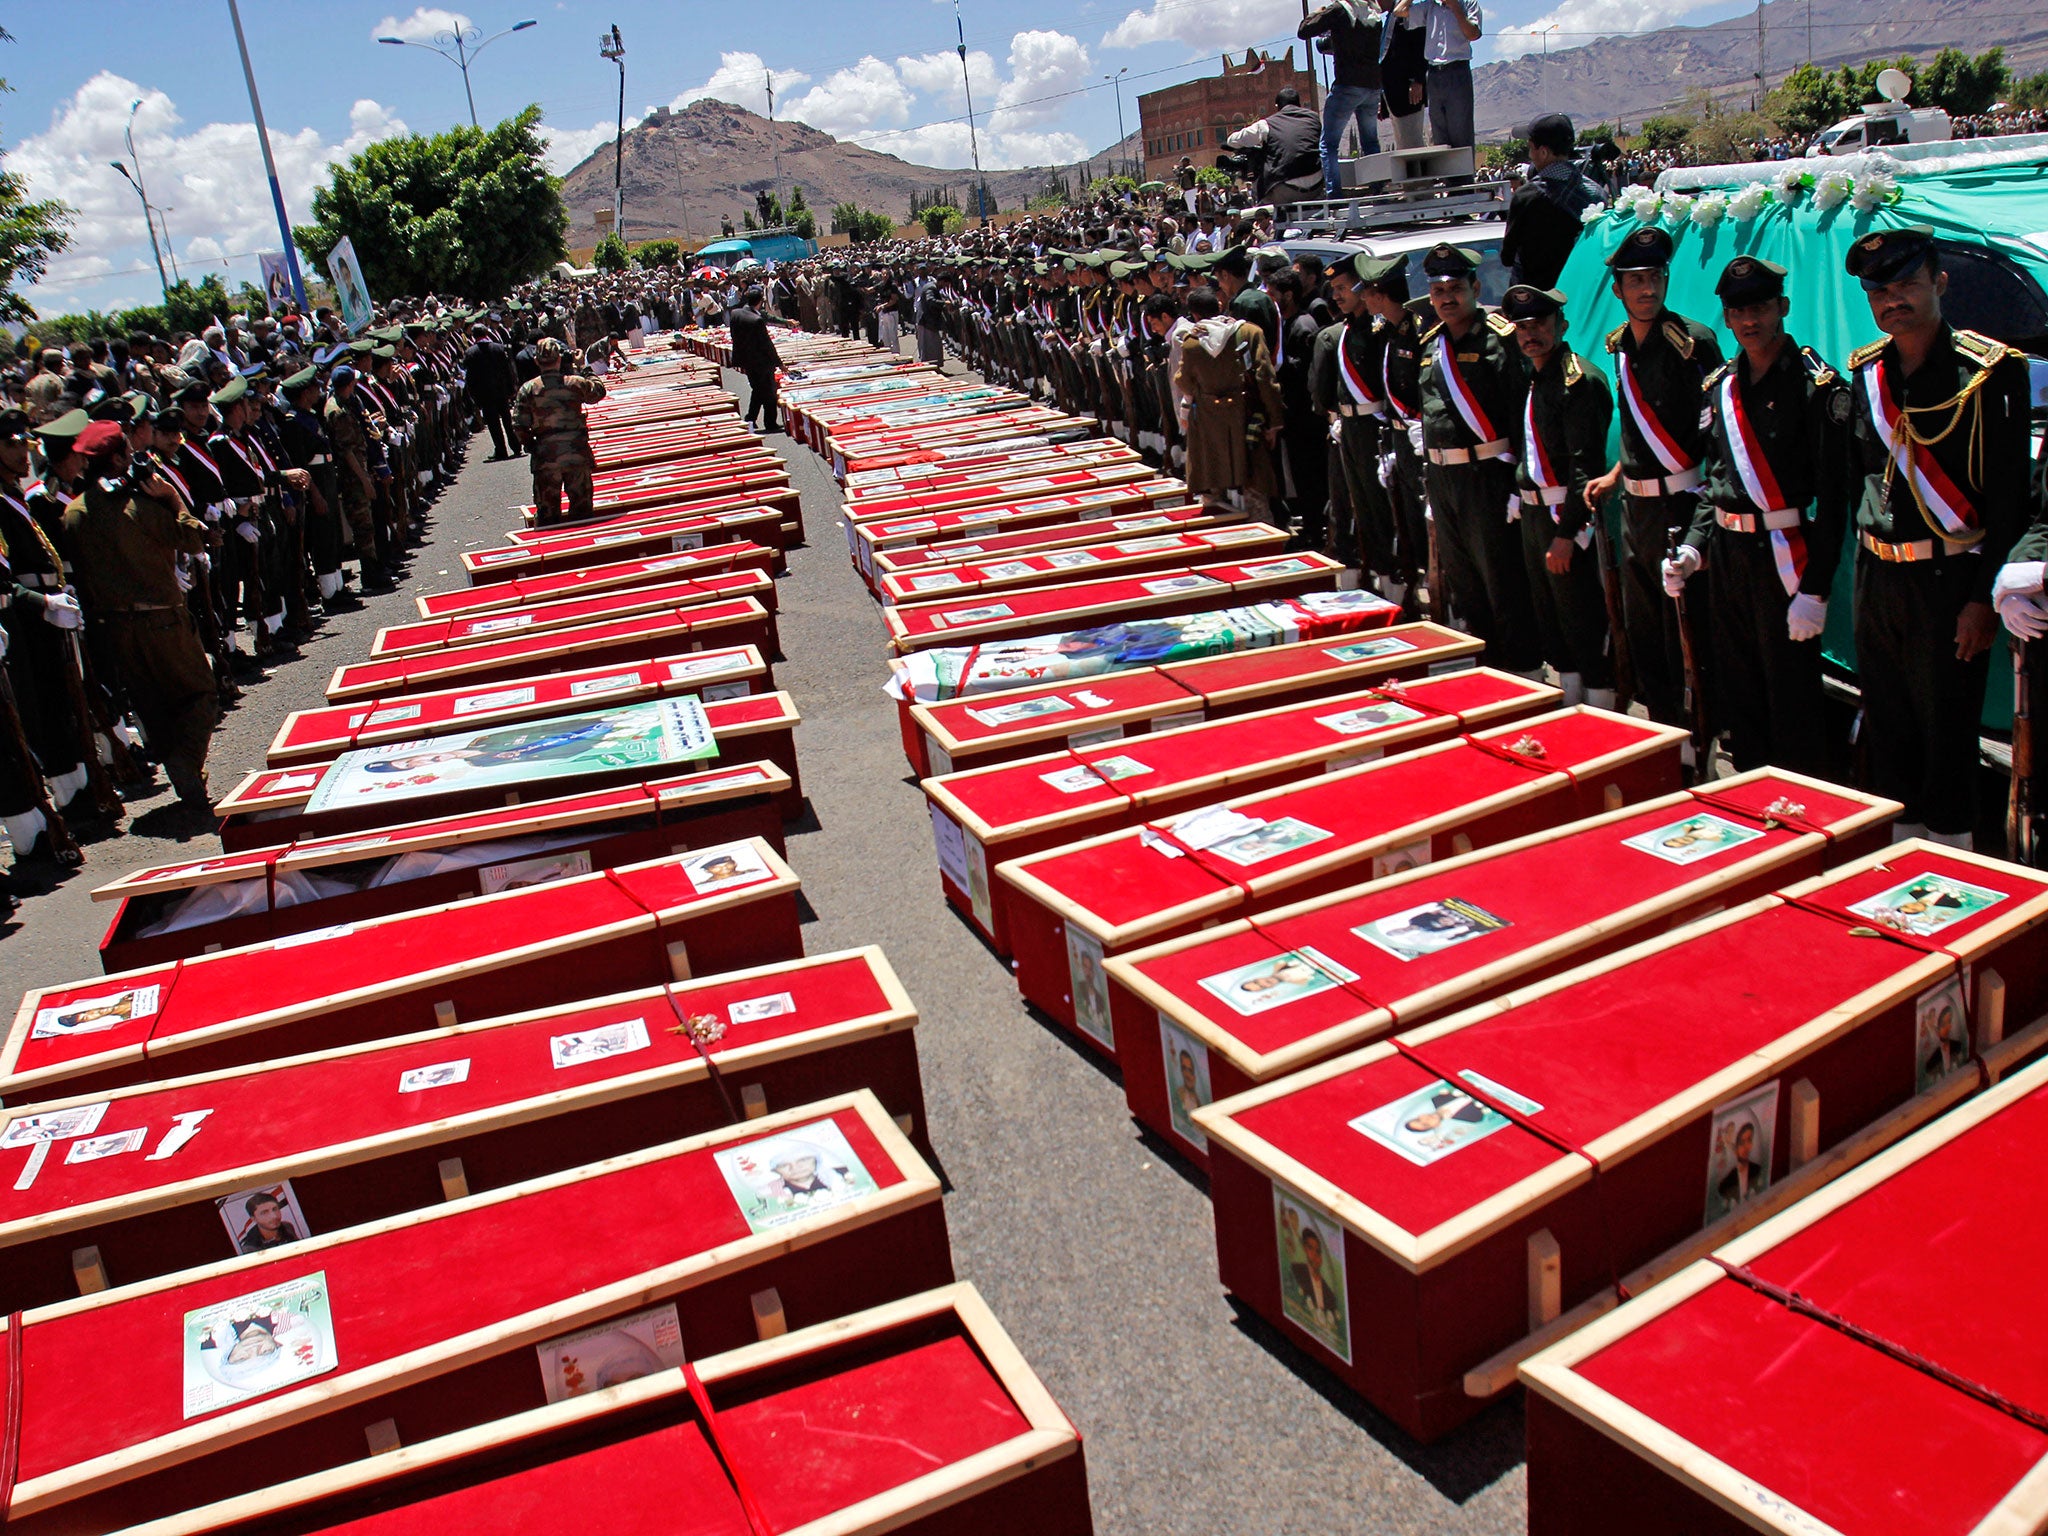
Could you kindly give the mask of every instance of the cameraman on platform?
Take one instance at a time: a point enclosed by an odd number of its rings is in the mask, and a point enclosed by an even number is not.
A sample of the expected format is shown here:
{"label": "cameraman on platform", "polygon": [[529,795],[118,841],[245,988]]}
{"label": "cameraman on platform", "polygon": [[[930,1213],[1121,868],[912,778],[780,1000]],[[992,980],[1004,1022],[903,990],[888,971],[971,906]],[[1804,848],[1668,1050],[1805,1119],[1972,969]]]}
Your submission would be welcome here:
{"label": "cameraman on platform", "polygon": [[1321,152],[1322,121],[1316,113],[1302,106],[1298,90],[1288,86],[1277,93],[1275,112],[1249,124],[1226,140],[1226,149],[1238,152],[1236,156],[1219,156],[1218,168],[1250,176],[1256,183],[1258,200],[1280,208],[1320,196],[1323,188]]}

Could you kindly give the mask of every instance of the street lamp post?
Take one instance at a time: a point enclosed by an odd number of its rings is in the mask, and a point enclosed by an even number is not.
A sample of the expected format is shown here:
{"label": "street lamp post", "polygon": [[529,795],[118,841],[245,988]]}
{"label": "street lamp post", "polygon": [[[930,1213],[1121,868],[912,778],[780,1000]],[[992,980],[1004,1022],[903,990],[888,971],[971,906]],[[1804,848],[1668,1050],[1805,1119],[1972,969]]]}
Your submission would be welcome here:
{"label": "street lamp post", "polygon": [[132,103],[124,135],[127,150],[134,167],[133,172],[120,161],[110,162],[113,168],[127,179],[137,192],[142,202],[153,255],[165,296],[168,301],[168,281],[165,274],[163,253],[158,241],[155,222],[142,178],[138,155],[135,148],[132,131],[133,122],[141,104],[139,99]]}
{"label": "street lamp post", "polygon": [[462,73],[472,126],[479,127],[469,75],[469,66],[489,44],[504,36],[537,26],[537,20],[527,19],[489,37],[483,37],[479,28],[472,26],[459,30],[445,30],[435,34],[433,44],[392,36],[377,38],[379,44],[417,47],[433,52],[457,65]]}
{"label": "street lamp post", "polygon": [[1121,150],[1126,137],[1121,102],[1121,77],[1129,72],[1128,66],[1119,69],[1114,75],[1104,75],[1104,79],[1112,83],[1116,93],[1117,115],[1119,130],[1118,146]]}
{"label": "street lamp post", "polygon": [[265,122],[236,0],[228,0],[228,7],[252,109],[252,117],[264,165],[297,312],[303,315],[307,310],[303,280]]}
{"label": "street lamp post", "polygon": [[1543,40],[1541,89],[1545,106],[1549,108],[1552,104],[1550,88],[1550,79],[1548,71],[1548,46],[1551,34],[1559,30],[1561,23],[1553,23],[1538,30]]}
{"label": "street lamp post", "polygon": [[622,179],[623,113],[625,96],[624,47],[619,28],[613,23],[608,33],[600,35],[600,57],[617,64],[619,73],[618,127],[615,142],[614,233],[623,244],[623,202]]}

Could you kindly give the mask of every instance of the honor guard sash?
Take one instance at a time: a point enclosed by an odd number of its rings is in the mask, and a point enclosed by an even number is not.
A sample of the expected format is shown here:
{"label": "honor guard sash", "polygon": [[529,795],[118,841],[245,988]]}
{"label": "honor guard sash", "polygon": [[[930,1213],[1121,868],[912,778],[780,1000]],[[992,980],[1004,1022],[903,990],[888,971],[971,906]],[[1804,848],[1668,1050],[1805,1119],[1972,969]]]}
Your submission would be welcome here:
{"label": "honor guard sash", "polygon": [[1623,401],[1640,434],[1669,476],[1683,475],[1696,467],[1698,459],[1685,453],[1676,439],[1660,420],[1637,381],[1627,352],[1617,351],[1615,356]]}
{"label": "honor guard sash", "polygon": [[1464,378],[1457,363],[1455,350],[1447,333],[1438,335],[1436,346],[1438,366],[1444,378],[1446,391],[1457,414],[1482,446],[1503,442],[1503,434],[1497,430],[1474,392]]}
{"label": "honor guard sash", "polygon": [[1975,507],[1931,453],[1920,454],[1907,411],[1898,402],[1881,355],[1862,367],[1863,394],[1875,429],[1891,455],[1893,470],[1905,479],[1925,517],[1951,542],[1972,542],[1981,531]]}
{"label": "honor guard sash", "polygon": [[1788,597],[1796,595],[1806,565],[1807,547],[1803,532],[1796,519],[1784,528],[1767,526],[1779,514],[1790,511],[1797,520],[1800,510],[1786,507],[1786,500],[1746,411],[1735,365],[1731,365],[1719,388],[1721,410],[1734,468],[1748,498],[1763,515],[1759,525],[1766,528],[1778,574]]}

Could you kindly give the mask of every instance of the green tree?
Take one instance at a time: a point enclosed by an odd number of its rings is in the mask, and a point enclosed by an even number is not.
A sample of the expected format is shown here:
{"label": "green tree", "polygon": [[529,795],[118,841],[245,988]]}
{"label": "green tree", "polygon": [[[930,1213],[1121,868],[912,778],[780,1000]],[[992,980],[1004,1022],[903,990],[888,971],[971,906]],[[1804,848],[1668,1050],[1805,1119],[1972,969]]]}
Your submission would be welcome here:
{"label": "green tree", "polygon": [[832,220],[833,233],[846,233],[854,244],[876,243],[891,238],[896,227],[894,220],[882,213],[862,210],[853,202],[844,202],[834,206]]}
{"label": "green tree", "polygon": [[606,235],[596,246],[593,255],[593,264],[598,270],[615,273],[625,271],[630,258],[624,240],[615,232]]}
{"label": "green tree", "polygon": [[1226,190],[1233,184],[1229,175],[1216,167],[1211,166],[1198,168],[1196,172],[1196,187],[1216,190]]}
{"label": "green tree", "polygon": [[916,217],[922,223],[929,237],[937,238],[958,233],[965,226],[965,216],[959,208],[946,204],[933,204],[925,207]]}
{"label": "green tree", "polygon": [[2039,110],[2048,107],[2048,70],[2015,81],[2008,98],[2009,104],[2019,110]]}
{"label": "green tree", "polygon": [[641,268],[660,268],[673,267],[679,263],[681,252],[679,242],[673,239],[659,239],[641,243],[632,252],[632,261]]}
{"label": "green tree", "polygon": [[198,333],[217,320],[225,320],[231,306],[229,296],[220,275],[209,272],[196,286],[189,280],[174,282],[168,291],[163,309],[166,334],[183,330]]}
{"label": "green tree", "polygon": [[[45,273],[49,257],[65,249],[70,242],[69,226],[74,212],[58,200],[29,201],[25,179],[0,164],[0,321],[21,324],[34,319],[34,309],[17,288],[34,285]],[[0,41],[12,41],[11,35],[0,27]],[[0,93],[11,89],[4,78],[0,78]],[[4,162],[4,150],[0,150],[0,162]]]}
{"label": "green tree", "polygon": [[1693,121],[1687,117],[1674,114],[1661,114],[1648,117],[1642,123],[1635,139],[1642,148],[1653,151],[1676,149],[1686,142],[1693,128]]}
{"label": "green tree", "polygon": [[2008,94],[2013,80],[2001,47],[1995,47],[1973,57],[1956,48],[1943,48],[1920,75],[1913,99],[1915,105],[1941,108],[1954,115],[1971,115],[1985,112]]}
{"label": "green tree", "polygon": [[1084,196],[1094,197],[1106,194],[1116,196],[1126,193],[1136,194],[1139,185],[1133,177],[1119,174],[1101,177],[1089,182],[1084,190]]}
{"label": "green tree", "polygon": [[803,188],[797,185],[793,190],[786,212],[789,225],[798,237],[807,240],[816,239],[817,225],[816,216],[806,203]]}
{"label": "green tree", "polygon": [[1838,78],[1808,63],[1795,68],[1765,97],[1761,110],[1786,137],[1803,140],[1838,121],[1856,108],[1847,104],[1848,90]]}
{"label": "green tree", "polygon": [[487,130],[462,126],[432,137],[413,135],[376,142],[334,170],[312,199],[313,223],[294,229],[295,243],[317,267],[345,235],[351,239],[373,296],[434,293],[493,298],[564,259],[568,217],[559,197],[559,181],[547,173],[539,130],[540,108],[532,106]]}

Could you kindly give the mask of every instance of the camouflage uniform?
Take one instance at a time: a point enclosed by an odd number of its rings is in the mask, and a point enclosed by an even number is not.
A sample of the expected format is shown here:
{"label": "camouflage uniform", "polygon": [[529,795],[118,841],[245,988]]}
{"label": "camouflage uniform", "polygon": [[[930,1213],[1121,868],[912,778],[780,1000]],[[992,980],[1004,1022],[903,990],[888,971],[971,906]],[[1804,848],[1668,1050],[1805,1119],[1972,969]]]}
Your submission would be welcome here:
{"label": "camouflage uniform", "polygon": [[562,498],[566,490],[569,521],[589,518],[593,511],[593,458],[582,408],[605,397],[606,389],[598,379],[562,372],[561,346],[544,342],[538,352],[542,373],[521,385],[514,402],[514,419],[528,444],[537,524],[547,525],[563,521]]}

